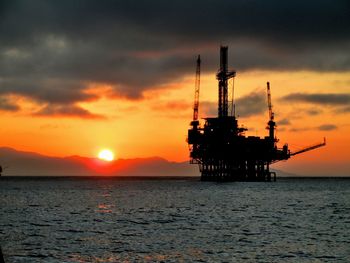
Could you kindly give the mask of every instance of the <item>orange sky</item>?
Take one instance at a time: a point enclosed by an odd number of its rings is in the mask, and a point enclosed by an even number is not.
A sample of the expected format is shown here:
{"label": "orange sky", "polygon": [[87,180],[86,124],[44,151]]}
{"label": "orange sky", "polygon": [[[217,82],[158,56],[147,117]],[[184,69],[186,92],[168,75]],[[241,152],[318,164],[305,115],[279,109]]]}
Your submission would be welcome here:
{"label": "orange sky", "polygon": [[199,117],[205,117],[216,112],[217,86],[215,75],[219,65],[219,45],[228,45],[228,67],[236,70],[235,95],[240,123],[249,128],[247,135],[266,136],[267,130],[266,81],[271,83],[272,97],[280,146],[287,142],[293,151],[327,138],[327,147],[306,153],[286,162],[277,163],[275,167],[292,173],[322,175],[349,175],[350,167],[349,119],[350,109],[350,28],[347,1],[323,1],[315,3],[304,1],[268,1],[224,0],[195,2],[153,0],[131,3],[124,1],[37,1],[6,1],[1,10],[0,36],[0,145],[52,156],[65,156],[76,155],[96,157],[101,148],[108,148],[114,151],[117,158],[160,156],[173,161],[187,161],[189,155],[186,137],[192,115],[196,56],[201,53],[202,67]]}
{"label": "orange sky", "polygon": [[[19,150],[32,151],[53,156],[61,156],[78,155],[95,157],[101,148],[110,148],[118,158],[160,156],[173,161],[184,161],[188,159],[188,149],[185,141],[189,122],[191,121],[194,90],[194,76],[185,76],[177,82],[168,86],[158,87],[145,92],[142,99],[129,100],[110,96],[108,86],[90,85],[94,87],[89,91],[105,95],[102,99],[78,104],[91,112],[105,116],[105,118],[96,118],[46,117],[32,115],[33,109],[38,106],[27,98],[14,97],[22,106],[22,110],[17,112],[1,112],[0,145],[11,147]],[[272,100],[277,121],[288,118],[290,125],[278,125],[277,132],[281,146],[287,142],[293,151],[321,141],[327,137],[327,146],[295,157],[288,161],[279,163],[275,167],[292,173],[309,174],[315,175],[336,172],[343,175],[349,170],[350,156],[350,122],[348,113],[337,113],[337,108],[332,106],[320,106],[304,103],[283,102],[280,98],[291,93],[350,93],[350,73],[320,73],[308,71],[281,72],[273,71],[249,71],[240,73],[239,70],[235,82],[235,95],[237,99],[252,92],[265,92],[265,84],[267,80],[271,82]],[[251,129],[246,134],[264,136],[268,133],[265,129],[267,117],[267,105],[264,114],[239,119],[240,123]],[[200,101],[217,102],[217,84],[214,73],[202,75]],[[329,130],[318,130],[320,125],[332,125],[336,128]],[[307,114],[311,110],[320,111],[315,115]],[[200,109],[200,117],[205,117],[204,112]]]}

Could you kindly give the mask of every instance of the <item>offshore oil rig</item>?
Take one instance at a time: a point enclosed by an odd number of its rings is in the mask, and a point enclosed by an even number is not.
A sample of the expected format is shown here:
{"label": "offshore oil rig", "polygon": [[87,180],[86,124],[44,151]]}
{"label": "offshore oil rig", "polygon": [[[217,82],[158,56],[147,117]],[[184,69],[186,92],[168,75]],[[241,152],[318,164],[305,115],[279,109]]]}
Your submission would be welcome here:
{"label": "offshore oil rig", "polygon": [[270,85],[267,81],[267,102],[269,114],[269,120],[267,124],[268,136],[262,138],[255,136],[245,136],[246,128],[239,126],[235,113],[235,105],[233,99],[233,84],[232,87],[232,98],[229,105],[228,81],[236,76],[236,72],[228,69],[228,46],[221,46],[220,51],[220,67],[216,75],[218,82],[218,117],[204,118],[204,126],[200,124],[198,114],[199,107],[200,75],[201,60],[199,55],[197,61],[195,87],[195,95],[193,111],[193,119],[190,124],[187,140],[190,150],[190,163],[199,165],[202,181],[267,181],[276,180],[276,173],[270,171],[270,165],[279,161],[288,159],[292,156],[324,146],[326,143],[325,138],[322,143],[316,144],[294,152],[291,152],[286,143],[281,149],[277,145],[278,140],[275,136],[276,124],[272,107]]}

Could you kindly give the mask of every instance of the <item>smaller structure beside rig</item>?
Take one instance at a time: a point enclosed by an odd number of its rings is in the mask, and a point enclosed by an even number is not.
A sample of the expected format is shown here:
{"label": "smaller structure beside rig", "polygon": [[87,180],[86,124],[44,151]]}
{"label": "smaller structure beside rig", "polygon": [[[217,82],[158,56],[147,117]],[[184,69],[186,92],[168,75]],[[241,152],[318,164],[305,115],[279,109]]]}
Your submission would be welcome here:
{"label": "smaller structure beside rig", "polygon": [[[245,136],[246,128],[239,126],[235,113],[235,107],[233,99],[231,99],[229,106],[228,95],[228,81],[236,76],[236,72],[228,69],[228,47],[222,46],[220,50],[220,67],[216,76],[218,81],[218,117],[204,118],[204,126],[200,124],[198,116],[200,83],[200,71],[201,61],[199,55],[197,61],[195,87],[195,96],[193,114],[193,119],[190,125],[187,141],[190,149],[190,163],[194,164],[198,164],[201,174],[201,180],[206,181],[271,181],[272,178],[276,179],[276,174],[270,171],[270,164],[283,160],[287,160],[292,156],[326,145],[325,138],[323,143],[316,144],[295,152],[290,151],[286,143],[281,149],[277,145],[278,140],[275,135],[276,124],[272,107],[270,85],[267,81],[267,102],[269,113],[269,120],[267,124],[268,136],[262,138],[255,136]],[[232,98],[233,98],[233,87],[232,89]]]}

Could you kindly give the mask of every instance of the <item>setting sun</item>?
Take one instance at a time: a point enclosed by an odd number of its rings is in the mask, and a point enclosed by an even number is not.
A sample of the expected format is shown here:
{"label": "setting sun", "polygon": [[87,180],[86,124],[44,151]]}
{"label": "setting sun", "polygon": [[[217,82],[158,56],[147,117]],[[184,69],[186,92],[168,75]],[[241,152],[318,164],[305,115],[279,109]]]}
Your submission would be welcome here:
{"label": "setting sun", "polygon": [[113,152],[107,149],[103,149],[105,150],[100,151],[98,155],[98,158],[105,161],[112,161],[114,160],[114,156]]}

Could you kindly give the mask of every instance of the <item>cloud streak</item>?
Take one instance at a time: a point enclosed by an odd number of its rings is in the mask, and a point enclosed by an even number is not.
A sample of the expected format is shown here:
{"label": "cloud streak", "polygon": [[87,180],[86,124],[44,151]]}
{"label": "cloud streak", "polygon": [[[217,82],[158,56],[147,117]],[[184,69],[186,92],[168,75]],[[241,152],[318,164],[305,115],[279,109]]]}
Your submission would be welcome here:
{"label": "cloud streak", "polygon": [[277,122],[277,125],[280,126],[286,126],[291,125],[291,123],[289,119],[285,118]]}
{"label": "cloud streak", "polygon": [[[243,117],[249,117],[258,115],[264,113],[267,109],[266,99],[266,95],[261,91],[254,91],[246,95],[235,100],[236,112],[236,116]],[[204,115],[211,116],[217,116],[218,112],[218,107],[217,103],[205,101],[200,103],[200,112],[204,112]]]}
{"label": "cloud streak", "polygon": [[345,93],[339,94],[334,93],[322,94],[315,93],[315,94],[296,93],[292,93],[281,98],[282,100],[292,102],[302,102],[316,104],[325,105],[338,106],[342,106],[349,105],[350,103],[350,94]]}
{"label": "cloud streak", "polygon": [[[328,94],[320,93],[309,94],[305,93],[292,93],[285,96],[279,100],[290,102],[301,103],[307,103],[320,106],[325,106],[332,107],[336,113],[347,114],[345,113],[350,113],[350,94],[344,93],[326,93]],[[312,109],[305,112],[309,115],[316,115],[321,113],[321,111],[316,109]]]}
{"label": "cloud streak", "polygon": [[329,131],[336,130],[338,127],[336,125],[330,124],[325,124],[320,126],[319,125],[318,130],[323,131]]}
{"label": "cloud streak", "polygon": [[20,107],[18,105],[7,98],[5,97],[0,97],[0,110],[4,111],[15,112],[20,110]]}
{"label": "cloud streak", "polygon": [[64,105],[66,106],[58,105],[47,105],[35,113],[34,116],[47,117],[64,117],[69,118],[73,117],[74,118],[95,119],[104,119],[106,118],[102,115],[94,114],[83,108],[75,105]]}
{"label": "cloud streak", "polygon": [[289,131],[294,132],[301,132],[313,130],[324,131],[333,131],[338,129],[338,126],[333,124],[325,124],[315,127],[307,127],[293,128],[289,129]]}
{"label": "cloud streak", "polygon": [[266,96],[263,91],[259,92],[255,91],[251,93],[236,100],[235,105],[236,103],[236,112],[238,116],[243,117],[248,117],[258,115],[264,113],[267,109]]}

